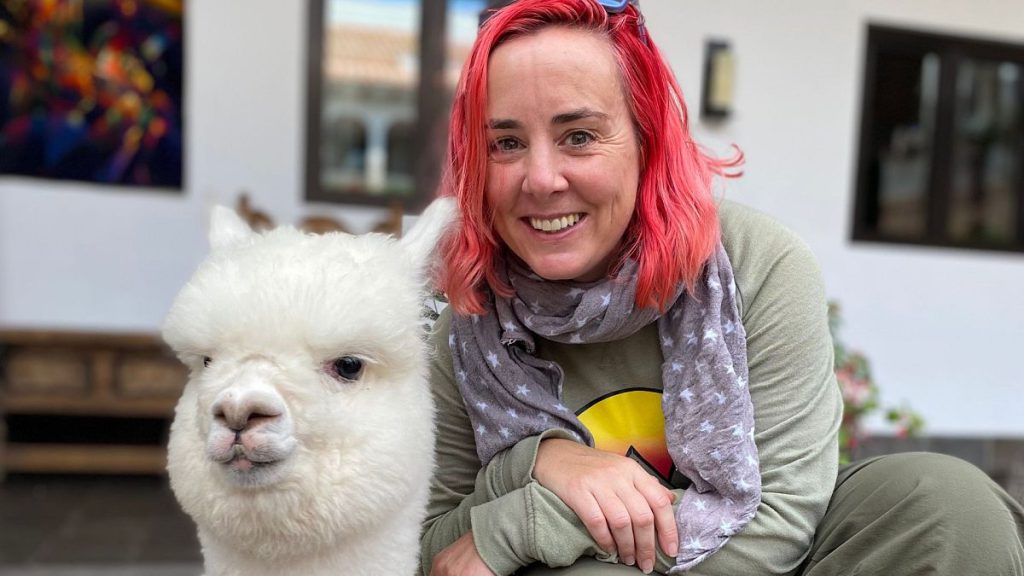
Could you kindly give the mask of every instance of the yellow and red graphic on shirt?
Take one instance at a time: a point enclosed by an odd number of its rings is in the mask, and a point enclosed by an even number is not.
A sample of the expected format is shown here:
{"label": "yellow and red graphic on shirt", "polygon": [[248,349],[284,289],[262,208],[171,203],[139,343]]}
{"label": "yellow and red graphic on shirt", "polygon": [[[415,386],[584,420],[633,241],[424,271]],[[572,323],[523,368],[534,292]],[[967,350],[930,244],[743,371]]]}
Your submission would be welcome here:
{"label": "yellow and red graphic on shirt", "polygon": [[630,389],[616,392],[592,402],[579,413],[578,418],[590,432],[593,437],[596,448],[612,453],[637,457],[646,463],[666,482],[670,480],[673,468],[673,463],[667,449],[664,430],[664,419],[661,390],[648,389]]}

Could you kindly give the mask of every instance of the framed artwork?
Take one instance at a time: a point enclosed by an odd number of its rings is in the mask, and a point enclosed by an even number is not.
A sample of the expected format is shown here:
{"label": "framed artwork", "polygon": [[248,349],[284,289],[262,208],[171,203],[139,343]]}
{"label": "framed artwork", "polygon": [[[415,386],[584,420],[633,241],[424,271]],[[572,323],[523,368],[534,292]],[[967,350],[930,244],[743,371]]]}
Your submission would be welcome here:
{"label": "framed artwork", "polygon": [[0,0],[0,174],[140,187],[181,190],[183,178],[184,0]]}

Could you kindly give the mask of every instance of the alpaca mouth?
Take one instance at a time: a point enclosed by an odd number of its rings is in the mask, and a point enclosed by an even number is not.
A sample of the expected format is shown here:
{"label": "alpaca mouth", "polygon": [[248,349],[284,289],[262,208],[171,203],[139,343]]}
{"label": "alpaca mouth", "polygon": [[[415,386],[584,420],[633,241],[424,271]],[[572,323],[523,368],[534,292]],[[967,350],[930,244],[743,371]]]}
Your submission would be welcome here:
{"label": "alpaca mouth", "polygon": [[258,469],[270,467],[280,463],[280,460],[270,461],[256,461],[244,456],[236,456],[225,463],[226,466],[233,470],[240,472],[247,472]]}
{"label": "alpaca mouth", "polygon": [[264,455],[250,454],[241,444],[234,444],[228,458],[219,461],[234,482],[245,487],[260,486],[270,484],[280,478],[282,466],[288,458],[271,458]]}

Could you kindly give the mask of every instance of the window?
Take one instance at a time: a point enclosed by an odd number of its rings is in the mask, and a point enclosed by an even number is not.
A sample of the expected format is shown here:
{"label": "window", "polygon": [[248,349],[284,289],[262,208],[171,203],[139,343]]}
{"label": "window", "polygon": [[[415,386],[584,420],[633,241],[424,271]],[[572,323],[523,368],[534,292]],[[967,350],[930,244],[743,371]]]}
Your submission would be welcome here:
{"label": "window", "polygon": [[310,28],[306,168],[306,199],[320,201],[390,205],[397,203],[414,209],[432,196],[439,176],[445,142],[448,110],[461,66],[476,35],[479,14],[486,4],[483,0],[310,0]]}
{"label": "window", "polygon": [[1024,251],[1024,46],[976,40],[869,25],[854,221],[854,239],[997,250]]}

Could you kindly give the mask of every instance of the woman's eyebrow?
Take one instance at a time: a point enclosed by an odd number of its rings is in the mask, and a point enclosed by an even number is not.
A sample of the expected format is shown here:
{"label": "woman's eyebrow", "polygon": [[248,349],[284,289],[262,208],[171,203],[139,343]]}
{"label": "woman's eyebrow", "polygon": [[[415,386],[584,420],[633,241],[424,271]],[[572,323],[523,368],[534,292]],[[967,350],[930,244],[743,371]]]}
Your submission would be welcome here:
{"label": "woman's eyebrow", "polygon": [[602,120],[606,120],[610,117],[605,113],[587,108],[581,108],[572,111],[555,115],[552,119],[552,124],[554,125],[570,123],[587,118],[597,118]]}
{"label": "woman's eyebrow", "polygon": [[[565,124],[589,118],[596,118],[601,120],[605,120],[609,118],[608,114],[587,108],[580,108],[567,112],[558,114],[552,117],[551,124],[556,125]],[[494,130],[513,130],[522,128],[522,123],[517,120],[511,119],[492,119],[488,121],[488,128]]]}
{"label": "woman's eyebrow", "polygon": [[511,119],[493,119],[488,122],[488,128],[495,130],[507,130],[518,129],[522,127],[522,125],[519,121]]}

